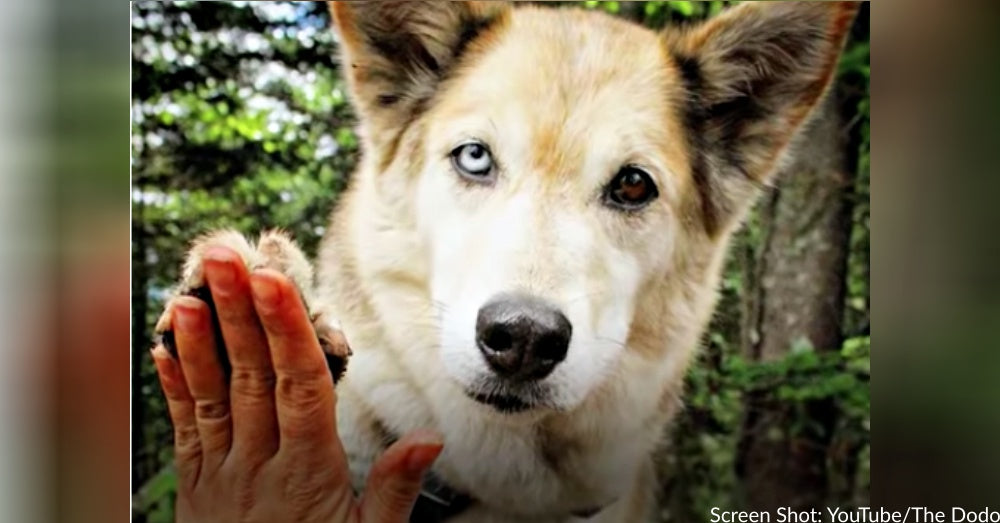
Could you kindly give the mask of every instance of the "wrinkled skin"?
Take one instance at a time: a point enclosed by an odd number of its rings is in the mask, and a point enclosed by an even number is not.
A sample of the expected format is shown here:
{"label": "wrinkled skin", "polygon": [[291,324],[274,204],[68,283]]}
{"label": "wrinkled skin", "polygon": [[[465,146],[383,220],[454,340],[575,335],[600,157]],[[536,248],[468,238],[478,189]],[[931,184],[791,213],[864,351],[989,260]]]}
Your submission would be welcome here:
{"label": "wrinkled skin", "polygon": [[175,360],[162,345],[152,351],[174,427],[178,487],[177,522],[399,522],[407,520],[424,474],[443,448],[439,435],[421,430],[403,437],[383,454],[372,471],[363,498],[357,499],[351,489],[345,455],[336,430],[335,415],[336,391],[310,319],[293,283],[281,273],[263,268],[250,273],[235,252],[223,247],[213,247],[204,258],[205,276],[216,304],[226,352],[232,365],[232,376],[227,382],[217,354],[210,310],[203,301],[186,295],[174,299],[168,309],[179,357]]}

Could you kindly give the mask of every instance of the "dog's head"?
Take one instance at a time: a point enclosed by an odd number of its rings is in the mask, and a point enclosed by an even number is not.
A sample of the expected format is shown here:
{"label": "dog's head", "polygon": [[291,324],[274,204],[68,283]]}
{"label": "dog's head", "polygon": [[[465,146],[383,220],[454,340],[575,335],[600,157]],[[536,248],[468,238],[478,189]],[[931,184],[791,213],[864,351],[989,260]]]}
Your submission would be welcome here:
{"label": "dog's head", "polygon": [[391,262],[426,268],[426,285],[439,336],[440,357],[449,375],[472,397],[506,411],[543,407],[571,410],[604,381],[635,345],[667,343],[648,317],[637,327],[638,309],[662,300],[696,300],[711,287],[726,237],[738,223],[795,132],[827,87],[856,4],[841,2],[744,4],[696,27],[659,33],[603,14],[570,9],[514,8],[495,2],[380,2],[335,2],[332,6],[344,53],[342,64],[360,118],[368,184],[395,218],[382,224],[383,231],[407,230],[396,237],[410,253]]}

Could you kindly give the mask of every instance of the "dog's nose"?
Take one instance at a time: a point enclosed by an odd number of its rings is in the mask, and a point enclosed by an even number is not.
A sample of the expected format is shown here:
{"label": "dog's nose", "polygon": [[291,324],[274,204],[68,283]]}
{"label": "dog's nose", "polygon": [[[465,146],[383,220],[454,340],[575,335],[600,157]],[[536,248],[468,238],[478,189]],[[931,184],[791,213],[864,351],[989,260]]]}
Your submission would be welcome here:
{"label": "dog's nose", "polygon": [[550,373],[555,366],[565,358],[572,333],[572,325],[557,307],[539,298],[521,294],[499,294],[479,309],[476,327],[477,344],[491,368],[497,373],[514,381],[524,381],[541,379]]}

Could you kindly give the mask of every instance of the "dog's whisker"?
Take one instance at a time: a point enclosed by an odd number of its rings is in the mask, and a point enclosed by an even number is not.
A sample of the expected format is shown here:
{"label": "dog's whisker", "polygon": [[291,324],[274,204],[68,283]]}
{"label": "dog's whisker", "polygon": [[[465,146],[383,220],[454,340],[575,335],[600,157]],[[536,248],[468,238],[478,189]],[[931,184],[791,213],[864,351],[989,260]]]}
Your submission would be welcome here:
{"label": "dog's whisker", "polygon": [[601,342],[605,342],[614,344],[623,347],[627,346],[627,341],[601,337],[595,337],[594,339]]}
{"label": "dog's whisker", "polygon": [[433,306],[439,309],[444,311],[448,311],[449,310],[449,306],[443,302],[439,300],[431,300],[429,303]]}
{"label": "dog's whisker", "polygon": [[566,300],[567,305],[576,303],[577,302],[588,298],[597,297],[605,294],[609,294],[610,290],[599,290],[585,293]]}

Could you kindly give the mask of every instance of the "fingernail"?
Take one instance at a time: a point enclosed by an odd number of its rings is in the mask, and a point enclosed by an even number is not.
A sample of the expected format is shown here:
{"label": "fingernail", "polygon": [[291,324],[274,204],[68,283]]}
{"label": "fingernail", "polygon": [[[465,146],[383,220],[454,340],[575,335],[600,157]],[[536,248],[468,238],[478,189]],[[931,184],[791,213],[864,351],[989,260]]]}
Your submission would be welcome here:
{"label": "fingernail", "polygon": [[192,298],[183,297],[176,300],[173,307],[174,319],[179,329],[190,332],[196,331],[201,328],[201,316],[197,300]]}
{"label": "fingernail", "polygon": [[154,360],[171,360],[173,359],[168,350],[162,345],[157,345],[150,349],[150,353]]}
{"label": "fingernail", "polygon": [[177,378],[173,359],[166,350],[160,345],[159,345],[150,350],[160,380],[167,386],[173,385]]}
{"label": "fingernail", "polygon": [[405,438],[410,444],[419,445],[443,445],[443,438],[441,434],[434,430],[429,428],[418,428],[406,434]]}
{"label": "fingernail", "polygon": [[270,277],[257,274],[251,276],[250,283],[253,296],[256,303],[264,309],[269,311],[277,308],[281,301],[281,291],[276,283]]}
{"label": "fingernail", "polygon": [[443,449],[443,444],[437,443],[417,446],[412,449],[406,459],[405,466],[408,473],[412,475],[418,475],[422,474],[427,470],[440,454]]}
{"label": "fingernail", "polygon": [[205,253],[204,257],[207,277],[212,288],[223,293],[228,293],[234,291],[236,280],[236,272],[233,264],[235,261],[232,254],[229,250],[220,248],[210,248]]}
{"label": "fingernail", "polygon": [[172,304],[168,302],[163,312],[160,317],[159,317],[155,326],[155,332],[160,333],[167,331],[171,328],[172,316],[172,312],[171,310]]}

